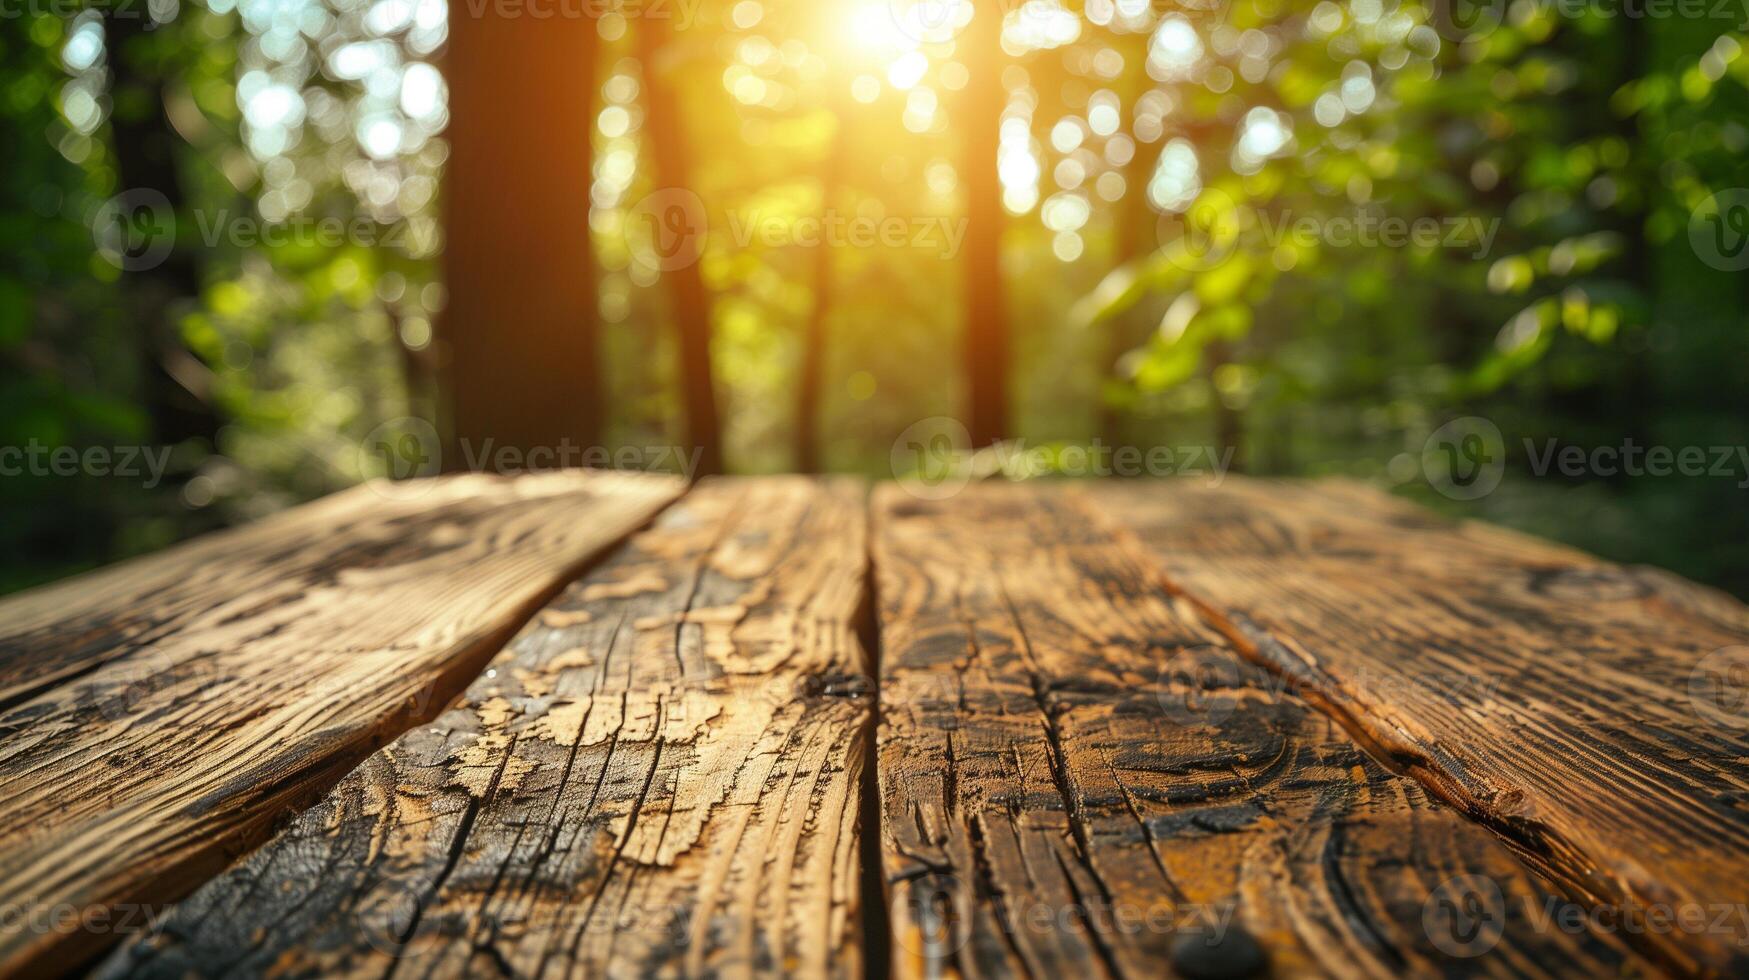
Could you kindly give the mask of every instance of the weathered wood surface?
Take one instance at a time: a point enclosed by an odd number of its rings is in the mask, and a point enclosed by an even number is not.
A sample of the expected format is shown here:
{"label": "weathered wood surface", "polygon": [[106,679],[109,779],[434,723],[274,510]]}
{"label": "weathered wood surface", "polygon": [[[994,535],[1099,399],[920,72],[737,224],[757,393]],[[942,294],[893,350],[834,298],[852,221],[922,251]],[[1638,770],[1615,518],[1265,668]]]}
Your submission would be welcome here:
{"label": "weathered wood surface", "polygon": [[1614,941],[1538,924],[1555,899],[1494,836],[1373,761],[1333,722],[1272,685],[1270,675],[1243,660],[1183,602],[1169,599],[1138,544],[1112,536],[1072,489],[976,485],[951,500],[926,503],[886,486],[876,496],[872,531],[881,639],[881,716],[877,746],[885,876],[890,890],[896,976],[1244,976],[1259,972],[1366,977],[1449,974],[1610,976],[1646,968]]}
{"label": "weathered wood surface", "polygon": [[[0,718],[0,901],[9,911],[70,909],[84,917],[124,903],[164,903],[179,897],[264,835],[273,820],[318,794],[389,737],[438,713],[519,626],[602,550],[643,523],[684,489],[677,479],[623,475],[564,473],[516,479],[461,477],[426,484],[361,487],[259,524],[0,602],[0,670],[6,698]],[[0,932],[0,974],[47,971],[95,956],[115,935],[106,928],[9,928]]]}
{"label": "weathered wood surface", "polygon": [[1096,506],[1149,541],[1171,584],[1206,605],[1225,634],[1305,696],[1317,700],[1435,792],[1516,843],[1529,860],[1607,914],[1630,917],[1663,907],[1684,916],[1675,927],[1642,929],[1632,937],[1676,970],[1749,975],[1749,645],[1749,608],[1659,570],[1616,566],[1568,549],[1479,523],[1453,524],[1375,490],[1344,482],[1268,483],[1230,479],[1218,488],[1176,483],[1094,487]]}
{"label": "weathered wood surface", "polygon": [[267,975],[474,976],[858,975],[862,962],[857,821],[873,709],[864,654],[854,627],[863,603],[866,507],[860,483],[777,478],[706,482],[538,614],[451,710],[379,751],[259,851],[183,903],[160,932],[110,958],[105,976]]}

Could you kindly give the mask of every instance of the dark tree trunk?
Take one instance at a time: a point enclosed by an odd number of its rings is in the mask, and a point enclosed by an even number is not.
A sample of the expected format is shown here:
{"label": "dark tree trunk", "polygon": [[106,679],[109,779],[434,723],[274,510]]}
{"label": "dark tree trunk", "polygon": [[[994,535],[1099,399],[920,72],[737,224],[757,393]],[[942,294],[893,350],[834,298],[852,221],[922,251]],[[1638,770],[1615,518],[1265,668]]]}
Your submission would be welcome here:
{"label": "dark tree trunk", "polygon": [[1231,452],[1231,472],[1244,473],[1244,428],[1242,415],[1228,406],[1223,399],[1216,383],[1220,368],[1229,363],[1231,356],[1226,341],[1212,341],[1204,348],[1204,360],[1206,364],[1211,408],[1213,419],[1215,448],[1222,453]]}
{"label": "dark tree trunk", "polygon": [[[477,14],[452,20],[446,68],[450,89],[450,156],[447,166],[444,270],[450,299],[439,324],[449,376],[454,444],[445,464],[452,470],[477,462],[489,467],[499,448],[566,450],[597,446],[601,431],[597,287],[588,223],[598,36],[595,19],[516,16],[487,4]],[[582,461],[581,452],[555,461]]]}
{"label": "dark tree trunk", "polygon": [[1002,234],[1005,222],[996,168],[1002,114],[1007,100],[1001,78],[1004,61],[1000,45],[1003,4],[985,3],[979,5],[961,41],[970,73],[957,123],[964,133],[961,172],[967,191],[967,233],[965,239],[965,327],[963,352],[967,389],[967,426],[973,446],[985,446],[1009,436],[1007,378],[1010,356],[1010,341],[1000,266]]}
{"label": "dark tree trunk", "polygon": [[[1125,168],[1126,196],[1118,205],[1114,269],[1135,262],[1154,248],[1154,212],[1147,198],[1147,184],[1158,156],[1153,145],[1137,144],[1134,157]],[[1125,438],[1123,423],[1126,413],[1107,398],[1103,387],[1117,376],[1117,366],[1121,358],[1144,339],[1149,328],[1145,321],[1144,308],[1139,305],[1105,322],[1098,399],[1098,436],[1108,449],[1118,446]]]}
{"label": "dark tree trunk", "polygon": [[[671,309],[677,325],[681,383],[686,419],[686,437],[698,458],[696,476],[719,474],[724,468],[720,425],[713,378],[711,346],[711,305],[697,261],[686,261],[664,272],[670,287]],[[691,168],[680,104],[663,71],[662,60],[671,38],[666,18],[645,17],[638,22],[636,30],[639,54],[643,70],[646,149],[659,193],[691,194]],[[688,228],[685,233],[697,235],[697,229]]]}
{"label": "dark tree trunk", "polygon": [[[192,254],[185,248],[172,248],[160,262],[150,262],[126,269],[127,300],[140,329],[144,403],[157,442],[172,445],[198,439],[210,446],[215,442],[220,420],[207,400],[209,370],[190,353],[181,338],[177,320],[181,308],[198,299],[201,283]],[[141,15],[143,9],[109,9],[105,21],[107,66],[112,80],[111,132],[121,195],[144,204],[143,192],[155,192],[163,197],[150,203],[170,209],[165,222],[182,213],[187,202],[175,159],[182,141],[170,124],[165,103],[165,72],[149,58],[148,48],[154,23]]]}
{"label": "dark tree trunk", "polygon": [[[802,358],[798,388],[794,455],[799,473],[820,472],[819,421],[825,359],[826,325],[834,300],[834,248],[823,240],[815,249],[813,304],[804,328]],[[844,99],[834,99],[831,104],[834,117],[834,129],[821,176],[821,208],[823,221],[828,218],[840,191],[847,134],[846,106]]]}

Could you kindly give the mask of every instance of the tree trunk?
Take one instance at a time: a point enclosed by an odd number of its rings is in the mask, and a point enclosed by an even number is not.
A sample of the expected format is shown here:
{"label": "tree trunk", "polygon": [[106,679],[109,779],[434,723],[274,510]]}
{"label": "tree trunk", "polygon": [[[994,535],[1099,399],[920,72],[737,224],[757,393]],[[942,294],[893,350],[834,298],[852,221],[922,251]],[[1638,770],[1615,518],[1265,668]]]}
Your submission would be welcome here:
{"label": "tree trunk", "polygon": [[[197,439],[213,446],[220,420],[207,400],[210,371],[189,352],[180,335],[177,308],[197,300],[202,286],[193,257],[188,250],[172,248],[160,262],[149,262],[126,269],[127,298],[141,331],[143,400],[156,440],[169,446]],[[108,9],[105,18],[105,46],[114,106],[110,126],[121,194],[155,191],[163,197],[152,201],[179,216],[187,203],[175,160],[182,138],[172,129],[166,109],[164,72],[143,51],[156,24],[136,11]]]}
{"label": "tree trunk", "polygon": [[[815,248],[813,305],[804,329],[802,359],[798,389],[794,455],[799,473],[818,473],[821,468],[818,428],[825,359],[826,323],[831,311],[834,295],[833,268],[834,249],[824,240]],[[822,221],[828,220],[839,193],[847,138],[845,114],[849,110],[842,98],[834,98],[830,104],[834,118],[834,128],[820,180]]]}
{"label": "tree trunk", "polygon": [[1231,354],[1227,342],[1218,340],[1209,342],[1204,350],[1213,422],[1215,447],[1218,452],[1231,454],[1230,472],[1244,473],[1244,428],[1242,415],[1226,404],[1216,382],[1219,370],[1231,361]]}
{"label": "tree trunk", "polygon": [[581,461],[583,449],[597,445],[601,430],[597,288],[588,224],[598,37],[595,19],[518,16],[488,5],[475,15],[452,20],[446,67],[451,92],[444,265],[450,300],[439,323],[449,374],[454,439],[446,467],[495,467],[499,449],[557,451],[554,462]]}
{"label": "tree trunk", "polygon": [[[666,270],[673,313],[677,326],[683,401],[686,415],[686,437],[698,459],[696,477],[723,473],[722,441],[712,372],[710,303],[696,258]],[[661,70],[665,47],[671,41],[667,18],[646,17],[638,22],[636,34],[643,74],[644,104],[646,112],[645,146],[659,193],[692,193],[690,160],[679,101]],[[685,234],[698,235],[697,228],[687,228]]]}
{"label": "tree trunk", "polygon": [[[1154,146],[1137,142],[1133,159],[1125,167],[1126,190],[1124,199],[1118,204],[1116,237],[1113,268],[1121,267],[1136,261],[1154,248],[1153,223],[1156,213],[1147,199],[1147,186],[1159,154]],[[1101,381],[1098,397],[1098,437],[1108,450],[1117,447],[1124,439],[1123,421],[1127,413],[1110,403],[1103,388],[1115,376],[1118,362],[1150,332],[1152,325],[1146,323],[1142,307],[1137,306],[1108,321],[1102,350]]]}
{"label": "tree trunk", "polygon": [[1000,44],[1003,9],[1002,4],[980,3],[962,40],[970,75],[962,101],[963,111],[957,124],[963,131],[961,173],[967,192],[967,233],[965,239],[965,328],[963,353],[967,387],[967,425],[973,446],[980,447],[1002,440],[1009,434],[1007,375],[1011,353],[1000,265],[1004,216],[997,167],[1001,119],[1007,97],[1000,78],[1004,60]]}

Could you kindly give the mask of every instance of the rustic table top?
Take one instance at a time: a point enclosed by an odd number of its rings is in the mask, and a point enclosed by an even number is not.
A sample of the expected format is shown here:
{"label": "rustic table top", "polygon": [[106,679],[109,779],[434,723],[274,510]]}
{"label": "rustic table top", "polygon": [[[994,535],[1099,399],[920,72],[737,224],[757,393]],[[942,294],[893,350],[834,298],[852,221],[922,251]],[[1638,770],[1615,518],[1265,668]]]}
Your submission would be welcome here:
{"label": "rustic table top", "polygon": [[1483,525],[1447,522],[1380,492],[1346,482],[976,483],[940,500],[839,478],[722,478],[689,489],[661,476],[568,472],[364,486],[283,515],[0,603],[0,975],[743,976],[1546,976],[1749,975],[1749,607],[1703,587]]}

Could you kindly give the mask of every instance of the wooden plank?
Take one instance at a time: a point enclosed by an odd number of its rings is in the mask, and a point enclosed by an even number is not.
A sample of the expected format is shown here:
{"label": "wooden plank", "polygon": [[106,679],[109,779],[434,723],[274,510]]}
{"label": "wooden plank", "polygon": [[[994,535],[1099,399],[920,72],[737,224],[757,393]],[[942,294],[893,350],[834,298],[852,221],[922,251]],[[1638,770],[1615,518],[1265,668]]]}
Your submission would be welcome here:
{"label": "wooden plank", "polygon": [[[15,706],[68,679],[82,677],[108,662],[153,649],[162,638],[182,630],[195,618],[208,614],[221,596],[252,595],[288,585],[283,561],[300,561],[307,567],[290,569],[290,578],[340,559],[349,550],[372,544],[386,549],[396,522],[415,522],[445,503],[411,486],[390,485],[385,495],[354,488],[240,528],[204,535],[178,547],[0,600],[0,711]],[[313,531],[331,529],[326,537],[316,537]]]}
{"label": "wooden plank", "polygon": [[[878,751],[885,877],[891,892],[897,976],[1238,977],[1271,969],[1275,975],[1612,975],[1646,968],[1612,940],[1537,926],[1553,895],[1493,836],[1370,759],[1345,733],[1246,663],[1182,601],[1169,599],[1137,545],[1108,533],[1075,493],[1060,487],[974,485],[952,499],[926,503],[887,486],[876,497],[873,535],[882,655]],[[1485,900],[1473,917],[1463,902],[1474,893]]]}
{"label": "wooden plank", "polygon": [[1749,974],[1749,710],[1743,676],[1749,662],[1749,610],[1735,600],[1652,569],[1620,567],[1565,548],[1478,523],[1453,524],[1380,492],[1352,483],[1265,483],[1231,479],[1217,489],[1175,483],[1100,487],[1098,506],[1148,539],[1173,586],[1205,602],[1226,635],[1365,736],[1441,797],[1495,828],[1537,866],[1608,915],[1666,908],[1698,916],[1674,928],[1641,930],[1635,939],[1676,970]]}
{"label": "wooden plank", "polygon": [[[588,561],[683,492],[680,481],[663,477],[567,472],[514,479],[471,475],[416,485],[367,485],[272,520],[0,603],[0,650],[11,698],[0,718],[0,902],[7,909],[93,911],[174,900],[264,836],[272,819],[311,800],[386,739],[438,713],[515,630]],[[103,937],[86,928],[0,930],[0,973],[58,968],[100,952]]]}
{"label": "wooden plank", "polygon": [[775,478],[707,481],[540,613],[449,711],[378,752],[258,852],[184,901],[161,931],[110,959],[102,975],[181,976],[186,974],[624,976],[775,973],[857,976],[860,968],[858,801],[873,712],[862,647],[853,627],[863,601],[865,491],[857,482]]}

